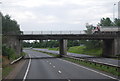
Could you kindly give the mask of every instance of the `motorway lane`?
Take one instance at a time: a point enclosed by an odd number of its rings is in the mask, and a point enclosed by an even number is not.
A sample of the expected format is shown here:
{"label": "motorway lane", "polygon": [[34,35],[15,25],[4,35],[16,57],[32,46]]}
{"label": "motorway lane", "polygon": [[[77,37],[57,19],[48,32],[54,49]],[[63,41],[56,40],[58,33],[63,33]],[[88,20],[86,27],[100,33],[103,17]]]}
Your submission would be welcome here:
{"label": "motorway lane", "polygon": [[[113,77],[106,75],[102,74],[101,72],[97,72],[90,69],[84,68],[85,67],[78,65],[74,65],[76,64],[67,61],[67,62],[58,58],[50,58],[52,57],[46,54],[30,50],[24,50],[24,52],[28,53],[31,59],[30,68],[27,75],[26,79],[109,79],[113,78]],[[36,59],[37,56],[37,58],[39,57],[40,59]],[[43,58],[40,57],[45,57],[45,59]]]}
{"label": "motorway lane", "polygon": [[[107,58],[89,58],[90,61],[92,61],[104,63],[118,66],[119,64],[117,63],[120,63],[120,60],[113,59]],[[81,54],[71,53],[68,52],[67,55],[78,57],[93,57],[93,56]],[[32,49],[37,50],[44,51],[56,54],[59,54],[59,51],[55,51],[46,49],[42,49],[34,48]]]}

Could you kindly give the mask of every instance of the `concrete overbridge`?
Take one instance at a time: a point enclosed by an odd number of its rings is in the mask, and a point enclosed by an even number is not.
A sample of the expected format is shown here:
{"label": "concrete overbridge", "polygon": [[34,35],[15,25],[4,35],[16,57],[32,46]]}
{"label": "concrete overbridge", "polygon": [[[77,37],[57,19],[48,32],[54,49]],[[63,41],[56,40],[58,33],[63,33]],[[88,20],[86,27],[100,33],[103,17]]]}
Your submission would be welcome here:
{"label": "concrete overbridge", "polygon": [[58,40],[62,39],[71,40],[112,40],[118,37],[117,35],[113,35],[103,34],[64,34],[60,35],[62,34],[52,35],[47,35],[45,34],[41,35],[37,34],[39,35],[18,35],[17,37],[22,40],[49,40],[47,39],[54,40]]}
{"label": "concrete overbridge", "polygon": [[59,40],[59,44],[60,50],[59,50],[61,55],[66,55],[67,53],[67,40],[102,40],[103,42],[103,51],[102,56],[106,57],[115,55],[119,55],[120,53],[120,48],[119,50],[120,46],[120,38],[119,34],[75,34],[71,33],[67,34],[35,34],[31,33],[33,34],[28,34],[14,35],[10,35],[13,37],[17,39],[17,41],[20,40],[18,41],[25,40]]}

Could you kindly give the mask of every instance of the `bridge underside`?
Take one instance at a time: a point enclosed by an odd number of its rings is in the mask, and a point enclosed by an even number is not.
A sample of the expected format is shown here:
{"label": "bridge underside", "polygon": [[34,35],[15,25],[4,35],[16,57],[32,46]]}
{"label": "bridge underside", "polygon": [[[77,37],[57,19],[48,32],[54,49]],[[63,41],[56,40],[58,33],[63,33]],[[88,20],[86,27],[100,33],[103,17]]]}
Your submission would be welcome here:
{"label": "bridge underside", "polygon": [[118,36],[116,35],[108,35],[100,34],[102,35],[96,34],[97,35],[90,34],[86,35],[88,34],[64,34],[66,35],[62,34],[64,35],[59,34],[61,35],[58,34],[56,35],[20,35],[16,36],[19,38],[17,39],[24,40],[50,40],[48,39],[53,40],[59,40],[63,39],[70,40],[99,40],[110,39],[114,39],[114,38]]}
{"label": "bridge underside", "polygon": [[67,53],[67,40],[103,40],[103,52],[102,56],[108,57],[106,56],[120,55],[120,49],[119,51],[120,45],[120,37],[119,37],[116,35],[103,35],[95,34],[97,35],[89,34],[91,35],[81,34],[78,34],[74,35],[10,35],[13,37],[17,37],[15,40],[17,41],[18,38],[18,41],[23,40],[59,40],[60,44],[59,46],[60,48],[60,54],[62,55],[66,55]]}

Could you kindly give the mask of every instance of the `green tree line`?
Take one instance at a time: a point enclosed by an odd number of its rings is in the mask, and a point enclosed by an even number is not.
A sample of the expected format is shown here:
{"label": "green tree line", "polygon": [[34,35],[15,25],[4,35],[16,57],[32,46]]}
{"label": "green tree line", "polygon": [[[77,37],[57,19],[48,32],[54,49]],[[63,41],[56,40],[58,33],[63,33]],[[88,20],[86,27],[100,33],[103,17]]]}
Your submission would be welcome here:
{"label": "green tree line", "polygon": [[[25,42],[24,40],[23,44],[23,47],[27,47],[40,48],[54,48],[59,47],[59,40],[44,40],[42,41],[36,41],[29,43],[31,42]],[[78,40],[68,40],[68,45],[67,43],[68,47],[77,46],[81,45],[81,42]]]}
{"label": "green tree line", "polygon": [[2,16],[2,32],[3,36],[5,34],[11,35],[9,34],[21,34],[23,32],[20,31],[20,27],[16,20],[13,19],[13,21],[9,15],[4,15],[6,16]]}
{"label": "green tree line", "polygon": [[3,16],[2,14],[2,43],[3,41],[2,48],[2,54],[3,56],[7,56],[9,60],[10,59],[14,59],[17,58],[16,54],[15,53],[15,49],[11,48],[9,44],[8,46],[7,43],[9,40],[9,38],[5,36],[7,35],[11,35],[15,34],[14,35],[23,33],[20,31],[20,27],[16,20],[12,19],[10,19],[12,18],[8,15]]}

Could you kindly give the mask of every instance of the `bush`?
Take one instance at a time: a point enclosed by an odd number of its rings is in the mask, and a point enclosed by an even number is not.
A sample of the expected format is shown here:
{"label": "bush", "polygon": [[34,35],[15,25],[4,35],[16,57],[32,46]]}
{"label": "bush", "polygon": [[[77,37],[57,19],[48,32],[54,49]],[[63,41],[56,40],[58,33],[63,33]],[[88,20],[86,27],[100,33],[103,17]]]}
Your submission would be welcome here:
{"label": "bush", "polygon": [[3,45],[2,48],[2,55],[4,56],[8,56],[9,54],[9,48],[5,45]]}
{"label": "bush", "polygon": [[5,45],[3,45],[2,48],[2,52],[3,56],[7,56],[9,60],[12,60],[16,58],[16,55],[14,49],[10,48],[9,48]]}

